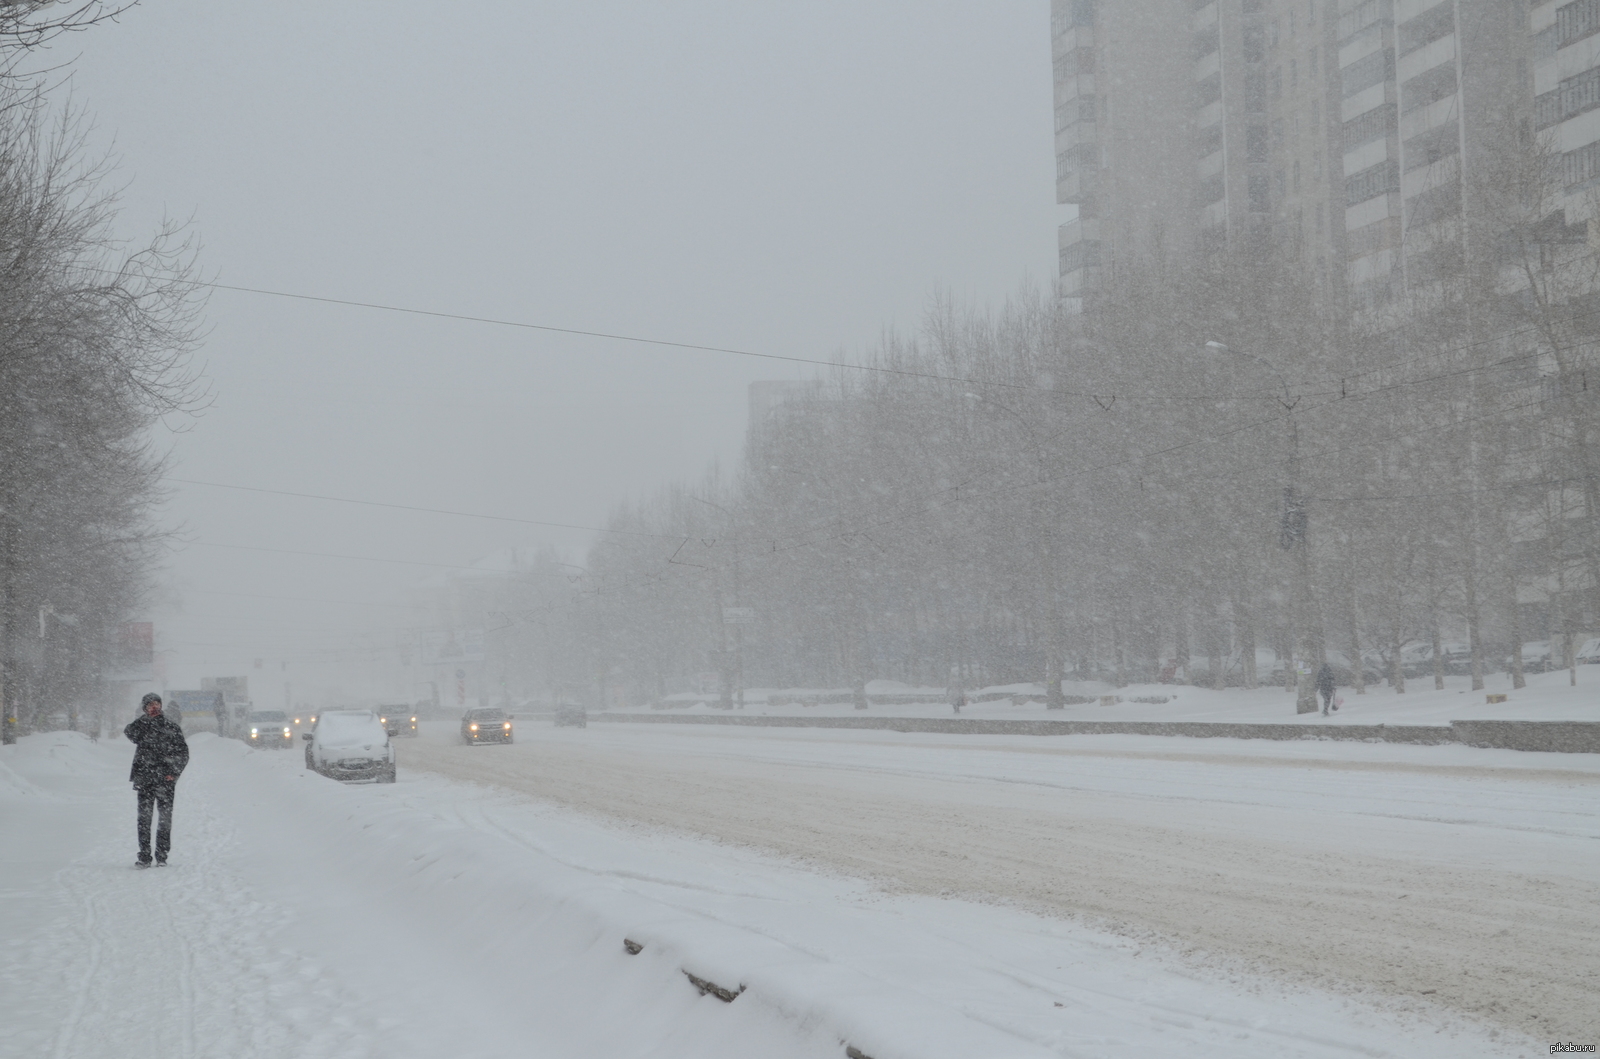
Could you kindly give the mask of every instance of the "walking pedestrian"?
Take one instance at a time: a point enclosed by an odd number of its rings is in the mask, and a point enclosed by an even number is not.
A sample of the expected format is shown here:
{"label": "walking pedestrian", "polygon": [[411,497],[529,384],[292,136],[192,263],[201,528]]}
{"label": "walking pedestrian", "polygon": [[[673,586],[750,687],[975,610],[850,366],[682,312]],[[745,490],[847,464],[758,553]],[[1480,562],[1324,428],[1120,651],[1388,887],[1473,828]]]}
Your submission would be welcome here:
{"label": "walking pedestrian", "polygon": [[129,778],[138,796],[138,818],[137,829],[139,852],[135,868],[149,868],[152,862],[151,828],[153,815],[159,810],[159,821],[155,837],[154,864],[165,867],[171,844],[171,827],[176,783],[189,760],[189,750],[181,726],[163,715],[163,702],[159,695],[150,692],[144,696],[140,706],[144,714],[125,727],[124,735],[137,745]]}
{"label": "walking pedestrian", "polygon": [[1336,711],[1337,707],[1332,705],[1335,689],[1335,675],[1330,665],[1324,662],[1319,669],[1316,680],[1316,687],[1323,700],[1322,713],[1325,716],[1329,715],[1330,707]]}

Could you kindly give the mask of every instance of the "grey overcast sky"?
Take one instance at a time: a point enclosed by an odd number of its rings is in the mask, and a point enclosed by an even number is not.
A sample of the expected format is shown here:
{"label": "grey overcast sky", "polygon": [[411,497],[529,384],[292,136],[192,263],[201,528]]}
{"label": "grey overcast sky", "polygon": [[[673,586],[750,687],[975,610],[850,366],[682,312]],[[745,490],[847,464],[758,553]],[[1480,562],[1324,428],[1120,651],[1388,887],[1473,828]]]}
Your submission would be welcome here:
{"label": "grey overcast sky", "polygon": [[[933,292],[984,305],[1054,277],[1055,224],[1048,4],[1043,0],[585,3],[230,3],[146,0],[119,20],[56,46],[56,58],[75,55],[70,92],[96,122],[95,142],[120,157],[124,235],[137,238],[165,215],[193,219],[207,274],[222,283],[809,357],[855,359],[887,328],[914,332]],[[809,375],[777,363],[217,291],[202,359],[216,404],[172,444],[179,478],[593,525],[616,503],[738,459],[750,380]],[[404,624],[397,602],[428,567],[240,550],[241,546],[456,565],[510,544],[554,543],[579,562],[589,535],[177,484],[164,515],[193,541],[169,560],[169,604],[153,612],[173,687],[264,660],[267,673],[349,644],[351,629]]]}

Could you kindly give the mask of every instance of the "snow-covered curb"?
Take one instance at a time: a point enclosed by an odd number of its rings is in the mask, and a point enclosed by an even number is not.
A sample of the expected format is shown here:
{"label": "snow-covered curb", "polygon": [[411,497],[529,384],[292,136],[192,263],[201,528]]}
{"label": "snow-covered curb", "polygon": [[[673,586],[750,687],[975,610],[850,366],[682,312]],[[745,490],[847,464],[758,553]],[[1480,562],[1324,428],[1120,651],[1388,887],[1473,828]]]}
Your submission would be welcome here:
{"label": "snow-covered curb", "polygon": [[591,720],[621,723],[659,723],[862,729],[978,735],[1133,735],[1282,740],[1335,740],[1439,745],[1457,743],[1475,747],[1563,753],[1600,753],[1600,722],[1554,721],[1452,721],[1447,725],[1336,725],[1320,726],[1206,722],[1035,720],[943,717],[809,717],[712,714],[666,715],[616,712],[590,715]]}

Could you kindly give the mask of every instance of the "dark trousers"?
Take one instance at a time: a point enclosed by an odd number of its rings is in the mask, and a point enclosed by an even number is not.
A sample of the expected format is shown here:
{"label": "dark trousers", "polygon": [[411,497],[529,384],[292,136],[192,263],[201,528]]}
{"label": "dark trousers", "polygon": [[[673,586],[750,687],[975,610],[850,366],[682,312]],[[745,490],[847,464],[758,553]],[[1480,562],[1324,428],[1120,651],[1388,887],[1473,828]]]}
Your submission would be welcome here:
{"label": "dark trousers", "polygon": [[151,833],[152,815],[158,807],[160,814],[156,835],[155,859],[166,861],[171,843],[171,828],[176,784],[164,782],[136,788],[138,795],[138,822],[139,860],[149,862],[151,855]]}
{"label": "dark trousers", "polygon": [[1319,689],[1323,700],[1322,712],[1327,713],[1332,703],[1334,692],[1333,688],[1324,687]]}

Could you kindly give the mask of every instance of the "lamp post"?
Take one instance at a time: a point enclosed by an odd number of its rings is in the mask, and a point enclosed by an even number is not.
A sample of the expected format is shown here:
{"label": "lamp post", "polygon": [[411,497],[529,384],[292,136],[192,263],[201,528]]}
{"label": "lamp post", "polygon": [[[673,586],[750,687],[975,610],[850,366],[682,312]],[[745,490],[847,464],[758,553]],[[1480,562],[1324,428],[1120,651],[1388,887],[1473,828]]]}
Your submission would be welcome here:
{"label": "lamp post", "polygon": [[[1065,705],[1061,684],[1063,676],[1062,660],[1064,633],[1059,609],[1057,575],[1055,565],[1053,544],[1054,528],[1048,516],[1041,516],[1042,499],[1036,492],[1031,505],[1035,521],[1034,542],[1039,551],[1039,562],[1045,587],[1047,632],[1050,641],[1046,661],[1046,707],[1051,710],[1064,709]],[[1000,410],[1020,424],[1034,452],[1036,463],[1037,485],[1042,486],[1046,480],[1046,461],[1044,447],[1032,425],[1012,408],[983,395],[969,392],[964,397]]]}
{"label": "lamp post", "polygon": [[1313,632],[1311,580],[1308,533],[1309,525],[1307,502],[1298,485],[1301,472],[1297,425],[1293,413],[1300,400],[1293,395],[1287,379],[1279,367],[1267,358],[1214,341],[1204,343],[1206,350],[1239,356],[1264,365],[1278,377],[1284,393],[1277,400],[1284,410],[1287,438],[1286,483],[1283,488],[1283,507],[1280,515],[1279,542],[1281,548],[1290,553],[1294,572],[1291,596],[1291,613],[1299,634],[1299,646],[1294,652],[1298,660],[1296,714],[1315,713],[1317,709],[1314,663],[1320,655],[1320,647]]}

